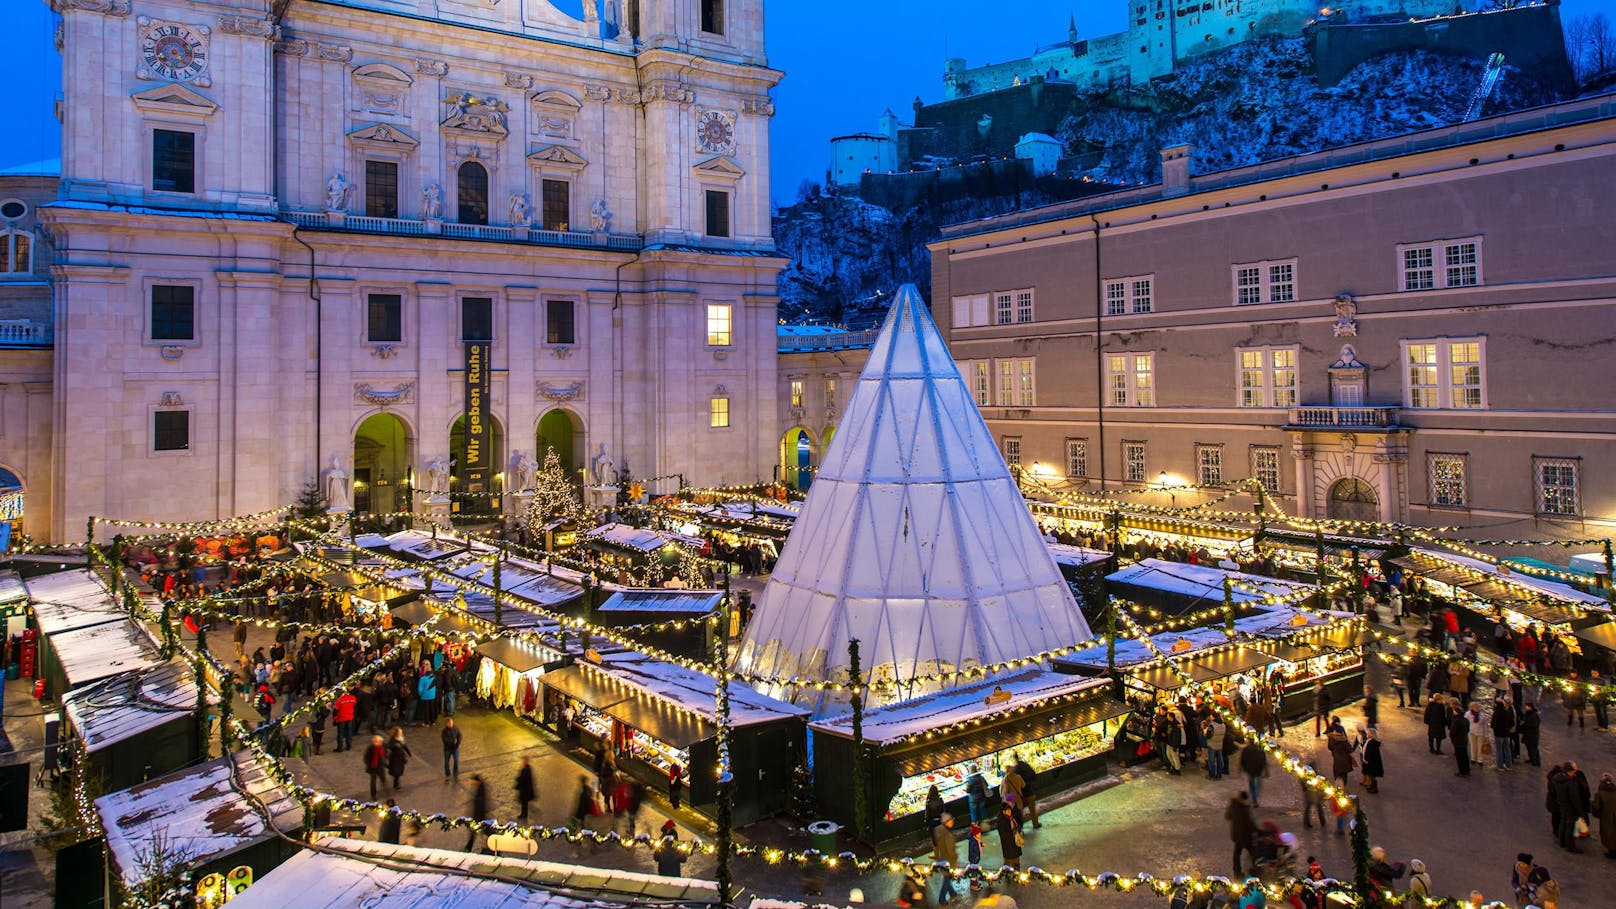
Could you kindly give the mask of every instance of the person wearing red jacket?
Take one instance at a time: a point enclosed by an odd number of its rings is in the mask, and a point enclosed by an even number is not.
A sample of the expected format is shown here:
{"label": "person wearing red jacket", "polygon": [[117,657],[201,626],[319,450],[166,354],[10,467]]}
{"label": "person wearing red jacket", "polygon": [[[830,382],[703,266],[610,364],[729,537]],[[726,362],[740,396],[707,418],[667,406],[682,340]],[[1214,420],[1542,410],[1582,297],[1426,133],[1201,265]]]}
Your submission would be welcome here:
{"label": "person wearing red jacket", "polygon": [[337,741],[336,752],[352,749],[352,741],[354,732],[357,697],[350,691],[345,691],[336,700],[333,706],[333,719],[336,725]]}
{"label": "person wearing red jacket", "polygon": [[382,736],[375,735],[364,757],[364,763],[370,782],[370,797],[373,802],[378,796],[378,783],[385,787],[388,768],[387,749]]}

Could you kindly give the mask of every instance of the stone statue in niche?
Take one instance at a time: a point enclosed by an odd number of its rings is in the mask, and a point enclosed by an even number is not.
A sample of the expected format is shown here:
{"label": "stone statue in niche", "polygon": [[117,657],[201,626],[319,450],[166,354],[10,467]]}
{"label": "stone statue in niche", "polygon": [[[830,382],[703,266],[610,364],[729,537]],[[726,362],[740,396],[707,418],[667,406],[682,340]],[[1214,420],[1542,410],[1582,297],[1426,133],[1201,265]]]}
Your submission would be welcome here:
{"label": "stone statue in niche", "polygon": [[450,466],[449,462],[444,456],[437,456],[427,464],[428,487],[426,491],[435,496],[445,496],[448,490]]}
{"label": "stone statue in niche", "polygon": [[596,487],[606,487],[612,485],[617,479],[615,462],[607,452],[606,443],[600,443],[597,454],[591,462],[592,477]]}
{"label": "stone statue in niche", "polygon": [[326,187],[326,210],[334,212],[344,210],[350,187],[344,176],[340,172],[336,172],[331,175]]}
{"label": "stone statue in niche", "polygon": [[529,454],[524,451],[518,451],[512,458],[510,468],[512,480],[511,489],[518,492],[532,489],[534,484],[537,465]]}
{"label": "stone statue in niche", "polygon": [[342,467],[340,455],[332,455],[331,468],[327,471],[324,489],[328,513],[334,514],[352,512],[352,507],[349,498],[349,475]]}
{"label": "stone statue in niche", "polygon": [[593,205],[590,212],[592,230],[596,232],[610,232],[613,216],[604,198],[600,198]]}
{"label": "stone statue in niche", "polygon": [[423,214],[426,220],[440,220],[442,216],[442,189],[437,183],[427,184],[423,191]]}
{"label": "stone statue in niche", "polygon": [[512,193],[508,200],[509,213],[511,226],[527,227],[531,222],[530,208],[527,195],[523,193]]}

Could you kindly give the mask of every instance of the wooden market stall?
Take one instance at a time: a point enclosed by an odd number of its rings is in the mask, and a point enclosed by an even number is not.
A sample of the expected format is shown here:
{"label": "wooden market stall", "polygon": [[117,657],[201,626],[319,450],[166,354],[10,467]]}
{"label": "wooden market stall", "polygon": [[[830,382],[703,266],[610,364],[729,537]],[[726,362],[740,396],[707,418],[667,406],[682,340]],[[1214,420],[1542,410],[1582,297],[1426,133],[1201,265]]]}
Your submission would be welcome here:
{"label": "wooden market stall", "polygon": [[101,781],[99,791],[113,791],[128,788],[149,779],[191,765],[199,756],[196,710],[199,697],[191,666],[178,659],[152,668],[118,675],[73,690],[62,696],[62,707],[71,735],[83,744],[86,774]]}
{"label": "wooden market stall", "polygon": [[46,685],[45,696],[59,700],[68,691],[123,673],[154,668],[160,664],[157,644],[143,625],[125,617],[120,620],[60,632],[46,637],[44,650],[50,657],[41,664]]}
{"label": "wooden market stall", "polygon": [[[930,786],[937,785],[950,812],[963,819],[969,816],[965,785],[971,773],[981,772],[993,794],[989,810],[997,811],[997,788],[1018,755],[1038,772],[1038,793],[1043,798],[1104,774],[1110,753],[1130,711],[1108,694],[1108,682],[1031,668],[999,675],[990,680],[911,699],[867,711],[862,719],[862,734],[871,759],[866,797],[872,819],[869,841],[881,843],[923,831],[925,802]],[[854,806],[852,716],[844,715],[812,722],[816,793],[821,809],[832,819],[851,826]]]}
{"label": "wooden market stall", "polygon": [[[1226,579],[1236,582],[1229,593],[1235,604],[1262,605],[1267,598],[1291,598],[1317,589],[1314,585],[1215,567],[1150,558],[1143,560],[1106,576],[1106,590],[1111,595],[1175,615],[1207,608],[1224,602]],[[1306,604],[1315,599],[1315,595],[1300,601]]]}
{"label": "wooden market stall", "polygon": [[[540,682],[571,701],[577,712],[575,723],[588,744],[598,742],[618,752],[618,767],[648,785],[666,788],[670,768],[676,764],[684,770],[690,806],[710,816],[716,811],[718,764],[714,679],[699,672],[627,651],[604,656],[599,664],[587,660],[543,675]],[[770,698],[738,683],[731,683],[730,754],[735,783],[734,823],[742,826],[788,808],[791,773],[804,754],[804,723],[809,710]]]}
{"label": "wooden market stall", "polygon": [[[705,590],[635,588],[615,591],[596,608],[592,618],[600,625],[611,627],[646,625],[665,626],[647,634],[638,635],[661,649],[690,659],[705,660],[711,656],[716,624],[704,620],[714,615],[723,599],[723,590]],[[684,627],[672,627],[682,622]]]}
{"label": "wooden market stall", "polygon": [[1275,662],[1270,671],[1270,681],[1282,684],[1278,714],[1283,722],[1295,721],[1310,716],[1314,707],[1314,686],[1322,683],[1331,703],[1336,706],[1361,700],[1366,676],[1363,647],[1369,637],[1362,620],[1349,613],[1332,613],[1325,615],[1289,610],[1276,610],[1270,614],[1236,621],[1237,633],[1263,639],[1251,645],[1274,657]]}

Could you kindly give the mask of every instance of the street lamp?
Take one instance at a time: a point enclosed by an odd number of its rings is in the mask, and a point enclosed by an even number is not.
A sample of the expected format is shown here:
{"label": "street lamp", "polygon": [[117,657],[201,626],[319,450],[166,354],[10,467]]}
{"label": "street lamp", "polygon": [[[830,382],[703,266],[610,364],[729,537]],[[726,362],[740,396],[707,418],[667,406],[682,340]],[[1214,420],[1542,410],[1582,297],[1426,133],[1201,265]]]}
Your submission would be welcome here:
{"label": "street lamp", "polygon": [[1173,488],[1169,486],[1169,478],[1167,472],[1164,470],[1158,474],[1158,483],[1161,489],[1169,494],[1170,498],[1171,507],[1176,509],[1176,492]]}

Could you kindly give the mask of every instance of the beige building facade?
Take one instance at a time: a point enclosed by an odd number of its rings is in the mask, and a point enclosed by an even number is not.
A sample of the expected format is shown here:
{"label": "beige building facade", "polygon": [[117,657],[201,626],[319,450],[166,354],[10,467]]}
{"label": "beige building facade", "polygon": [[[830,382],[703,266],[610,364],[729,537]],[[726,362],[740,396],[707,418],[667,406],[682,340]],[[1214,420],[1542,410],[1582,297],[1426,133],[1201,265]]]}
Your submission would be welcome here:
{"label": "beige building facade", "polygon": [[699,485],[766,480],[780,439],[768,393],[775,387],[776,272],[767,193],[771,90],[781,76],[764,58],[762,0],[676,0],[588,4],[579,20],[543,1],[275,3],[193,0],[51,0],[63,19],[64,129],[61,198],[39,210],[55,245],[55,463],[48,537],[77,539],[89,514],[172,520],[211,519],[283,505],[315,481],[334,509],[386,512],[405,507],[404,485],[471,490],[468,470],[480,469],[483,493],[505,509],[548,447],[579,475],[596,466]]}
{"label": "beige building facade", "polygon": [[[1193,149],[1164,150],[1164,183],[950,228],[932,247],[934,310],[1008,461],[1063,489],[1163,489],[1151,504],[1193,505],[1250,476],[1264,483],[1289,512],[1312,517],[1486,527],[1486,537],[1572,539],[1610,536],[1616,523],[1616,280],[1610,267],[1616,242],[1616,98],[1609,95],[1232,171],[1192,176]],[[1206,494],[1169,491],[1182,486],[1208,487]]]}

